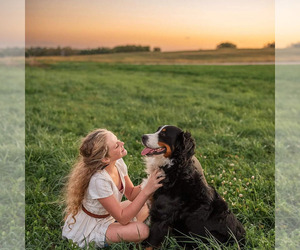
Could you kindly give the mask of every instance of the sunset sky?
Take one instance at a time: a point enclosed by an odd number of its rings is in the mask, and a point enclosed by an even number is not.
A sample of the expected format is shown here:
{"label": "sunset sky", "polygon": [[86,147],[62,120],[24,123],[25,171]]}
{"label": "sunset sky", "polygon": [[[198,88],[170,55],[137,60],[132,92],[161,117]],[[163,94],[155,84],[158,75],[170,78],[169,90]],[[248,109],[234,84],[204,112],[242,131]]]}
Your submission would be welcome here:
{"label": "sunset sky", "polygon": [[[233,42],[240,48],[261,48],[267,43],[275,40],[275,5],[274,0],[249,0],[245,1],[235,0],[191,0],[187,1],[183,0],[93,0],[86,1],[78,0],[26,0],[26,47],[35,46],[45,46],[49,47],[64,46],[69,46],[76,48],[112,47],[119,45],[134,44],[154,47],[158,46],[164,51],[210,49],[214,49],[218,43],[225,41]],[[285,38],[289,40],[276,45],[285,47],[296,40]]]}

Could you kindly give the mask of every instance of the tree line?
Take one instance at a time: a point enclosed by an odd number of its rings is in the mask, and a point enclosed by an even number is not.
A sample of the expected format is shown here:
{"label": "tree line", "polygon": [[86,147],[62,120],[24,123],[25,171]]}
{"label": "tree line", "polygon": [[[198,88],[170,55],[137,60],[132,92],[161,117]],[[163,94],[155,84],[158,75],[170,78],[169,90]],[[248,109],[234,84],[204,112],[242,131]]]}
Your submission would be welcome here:
{"label": "tree line", "polygon": [[[57,48],[38,47],[34,47],[26,48],[25,51],[25,55],[26,57],[35,56],[61,56],[82,55],[89,55],[102,54],[117,53],[138,52],[149,52],[151,51],[150,46],[132,45],[127,45],[123,46],[117,46],[113,48],[103,47],[96,48],[92,49],[74,49],[70,47],[62,47],[58,46]],[[154,49],[153,47],[153,52],[160,52],[161,50],[160,48],[156,47]]]}
{"label": "tree line", "polygon": [[[235,44],[231,42],[223,42],[219,44],[218,44],[216,48],[216,49],[220,49],[227,48],[235,49],[237,48],[236,44]],[[265,48],[275,48],[275,42],[269,42],[271,43],[267,43],[264,47]]]}
{"label": "tree line", "polygon": [[24,48],[14,47],[10,48],[0,48],[0,57],[13,57],[24,56]]}
{"label": "tree line", "polygon": [[[83,55],[87,55],[104,54],[115,53],[138,52],[151,52],[151,51],[150,46],[132,45],[126,45],[124,46],[117,46],[113,48],[103,47],[96,48],[90,49],[76,49],[69,47],[61,47],[59,46],[55,48],[47,47],[40,47],[20,48],[16,47],[10,48],[0,48],[0,57],[13,56],[24,56],[24,52],[26,57],[35,56],[60,56]],[[217,51],[219,49],[227,48],[236,49],[237,47],[235,43],[229,42],[221,42],[216,47]],[[271,42],[266,44],[265,44],[264,48],[275,48],[275,42]],[[289,48],[300,48],[300,42],[289,45]],[[153,47],[152,52],[161,52],[161,49],[158,47]]]}

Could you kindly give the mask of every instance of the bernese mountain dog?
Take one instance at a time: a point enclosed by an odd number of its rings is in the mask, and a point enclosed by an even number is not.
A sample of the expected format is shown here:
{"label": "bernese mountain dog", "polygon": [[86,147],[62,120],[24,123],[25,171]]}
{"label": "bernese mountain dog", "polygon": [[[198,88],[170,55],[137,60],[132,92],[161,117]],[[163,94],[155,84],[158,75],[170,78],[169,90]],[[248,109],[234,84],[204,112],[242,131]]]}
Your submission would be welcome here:
{"label": "bernese mountain dog", "polygon": [[156,191],[150,200],[150,233],[148,239],[144,242],[145,246],[155,247],[159,247],[164,240],[165,236],[172,235],[181,239],[179,243],[183,244],[188,248],[194,248],[186,242],[191,242],[190,237],[199,237],[203,243],[209,243],[212,236],[221,243],[231,244],[237,241],[243,246],[245,238],[245,231],[242,225],[228,207],[227,203],[223,199],[212,186],[208,185],[203,173],[202,167],[197,159],[194,155],[195,143],[189,132],[185,132],[174,126],[165,125],[158,128],[156,132],[152,134],[146,134],[142,136],[142,142],[145,147],[141,154],[145,156],[146,166],[146,171],[148,175],[158,168],[164,171],[166,178],[162,181],[163,186]]}

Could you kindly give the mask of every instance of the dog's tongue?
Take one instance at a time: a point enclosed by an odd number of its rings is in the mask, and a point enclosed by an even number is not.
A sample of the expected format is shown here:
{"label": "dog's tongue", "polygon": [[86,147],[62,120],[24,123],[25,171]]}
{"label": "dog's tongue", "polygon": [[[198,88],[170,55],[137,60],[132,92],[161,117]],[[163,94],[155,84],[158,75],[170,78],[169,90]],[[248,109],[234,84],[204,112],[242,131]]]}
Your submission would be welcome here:
{"label": "dog's tongue", "polygon": [[154,150],[150,148],[144,148],[142,152],[141,151],[141,155],[144,155],[142,156],[146,155],[152,151]]}

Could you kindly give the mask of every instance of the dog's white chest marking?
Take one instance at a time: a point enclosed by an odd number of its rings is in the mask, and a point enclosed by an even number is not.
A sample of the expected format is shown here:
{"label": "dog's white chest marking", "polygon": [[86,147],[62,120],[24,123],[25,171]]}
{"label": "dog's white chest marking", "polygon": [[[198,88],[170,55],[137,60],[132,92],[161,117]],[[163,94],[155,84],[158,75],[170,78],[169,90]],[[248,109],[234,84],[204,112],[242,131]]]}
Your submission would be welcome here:
{"label": "dog's white chest marking", "polygon": [[172,165],[172,161],[168,158],[166,158],[162,155],[156,155],[158,156],[149,157],[145,157],[146,171],[148,178],[143,180],[142,185],[141,183],[141,188],[143,189],[147,183],[150,174],[151,174],[160,167],[162,166],[166,166],[171,167]]}
{"label": "dog's white chest marking", "polygon": [[160,168],[158,167],[169,165],[169,168],[172,164],[172,161],[168,158],[166,158],[162,155],[156,155],[158,156],[150,157],[146,157],[145,161],[146,165],[146,172],[149,176],[151,174],[156,170]]}

